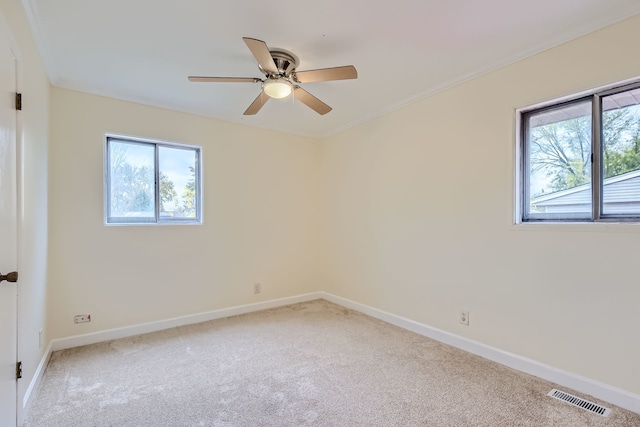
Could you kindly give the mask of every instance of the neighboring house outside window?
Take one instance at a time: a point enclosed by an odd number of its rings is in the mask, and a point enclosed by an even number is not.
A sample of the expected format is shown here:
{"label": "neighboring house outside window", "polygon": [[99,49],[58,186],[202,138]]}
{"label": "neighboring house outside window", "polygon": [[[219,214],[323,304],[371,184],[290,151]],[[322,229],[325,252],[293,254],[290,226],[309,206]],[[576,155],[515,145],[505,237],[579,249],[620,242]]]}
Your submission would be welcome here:
{"label": "neighboring house outside window", "polygon": [[[603,200],[603,210],[612,214],[637,214],[640,210],[640,170],[637,170],[602,180],[605,193]],[[548,213],[577,212],[583,212],[591,209],[591,188],[589,184],[585,184],[570,189],[544,195],[531,199],[531,205],[535,207],[536,211]]]}
{"label": "neighboring house outside window", "polygon": [[554,221],[609,221],[620,222],[627,221],[640,222],[640,82],[586,94],[577,98],[549,104],[539,108],[521,111],[519,117],[521,128],[518,151],[520,162],[517,166],[519,171],[517,222]]}
{"label": "neighboring house outside window", "polygon": [[174,224],[201,223],[201,148],[196,146],[119,136],[107,135],[105,151],[105,220],[107,224]]}

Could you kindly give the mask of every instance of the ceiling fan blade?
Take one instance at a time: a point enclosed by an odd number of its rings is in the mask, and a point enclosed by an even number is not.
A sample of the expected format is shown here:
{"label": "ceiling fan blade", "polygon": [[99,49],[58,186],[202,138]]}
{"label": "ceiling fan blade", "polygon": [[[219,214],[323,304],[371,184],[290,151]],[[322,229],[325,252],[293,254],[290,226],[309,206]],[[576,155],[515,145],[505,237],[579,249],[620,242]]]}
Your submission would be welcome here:
{"label": "ceiling fan blade", "polygon": [[295,86],[294,91],[294,95],[295,99],[300,101],[321,115],[326,114],[332,110],[332,108],[305,90],[298,86]]}
{"label": "ceiling fan blade", "polygon": [[246,82],[253,83],[257,82],[261,82],[263,80],[256,78],[248,78],[226,77],[215,77],[193,76],[188,76],[188,80],[192,82],[220,82],[225,83]]}
{"label": "ceiling fan blade", "polygon": [[265,93],[261,91],[259,95],[245,111],[242,115],[255,115],[269,99],[269,96],[265,94]]}
{"label": "ceiling fan blade", "polygon": [[350,64],[349,66],[345,66],[322,69],[302,71],[294,73],[294,78],[297,82],[302,83],[337,80],[354,79],[358,77],[356,68]]}
{"label": "ceiling fan blade", "polygon": [[264,41],[246,37],[242,37],[244,41],[263,70],[270,73],[274,74],[278,74],[278,69],[274,62],[268,47]]}

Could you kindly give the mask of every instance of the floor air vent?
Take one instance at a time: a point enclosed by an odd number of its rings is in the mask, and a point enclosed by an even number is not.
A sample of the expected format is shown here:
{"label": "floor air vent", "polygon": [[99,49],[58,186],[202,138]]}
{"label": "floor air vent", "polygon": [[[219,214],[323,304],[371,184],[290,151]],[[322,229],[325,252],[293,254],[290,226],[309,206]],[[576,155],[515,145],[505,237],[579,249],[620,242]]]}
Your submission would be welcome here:
{"label": "floor air vent", "polygon": [[604,416],[609,416],[611,409],[602,406],[585,400],[576,396],[561,391],[556,389],[552,389],[547,395],[557,399],[573,405],[584,409],[590,412]]}

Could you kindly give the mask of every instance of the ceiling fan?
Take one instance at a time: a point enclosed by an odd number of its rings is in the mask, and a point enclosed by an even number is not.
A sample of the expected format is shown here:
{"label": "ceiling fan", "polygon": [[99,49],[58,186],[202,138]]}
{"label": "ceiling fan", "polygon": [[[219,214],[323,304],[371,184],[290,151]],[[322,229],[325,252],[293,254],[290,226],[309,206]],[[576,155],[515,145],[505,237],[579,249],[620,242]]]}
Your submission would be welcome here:
{"label": "ceiling fan", "polygon": [[269,49],[264,41],[251,38],[243,37],[244,41],[258,62],[258,68],[265,75],[265,79],[256,78],[228,77],[214,77],[188,76],[189,81],[196,82],[238,82],[261,83],[262,89],[259,95],[247,109],[243,115],[255,115],[270,98],[285,98],[293,94],[294,98],[311,108],[319,114],[323,115],[330,112],[332,108],[299,86],[298,83],[353,79],[357,79],[357,70],[353,65],[321,69],[302,71],[295,71],[300,62],[295,55],[282,49]]}

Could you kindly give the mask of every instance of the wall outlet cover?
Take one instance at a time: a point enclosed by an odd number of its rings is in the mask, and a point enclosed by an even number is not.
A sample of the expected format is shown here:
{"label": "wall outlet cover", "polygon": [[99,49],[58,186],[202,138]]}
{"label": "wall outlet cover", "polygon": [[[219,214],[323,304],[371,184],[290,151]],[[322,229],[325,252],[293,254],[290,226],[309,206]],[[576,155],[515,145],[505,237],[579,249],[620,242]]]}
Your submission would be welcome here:
{"label": "wall outlet cover", "polygon": [[461,323],[468,326],[469,324],[469,312],[467,311],[461,311],[460,314],[460,323]]}
{"label": "wall outlet cover", "polygon": [[75,315],[74,318],[74,323],[81,323],[90,322],[91,320],[91,315],[87,314],[82,314],[84,315]]}

